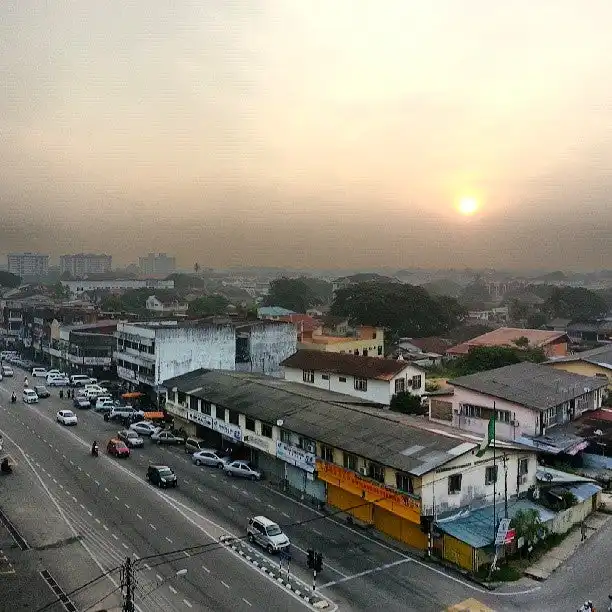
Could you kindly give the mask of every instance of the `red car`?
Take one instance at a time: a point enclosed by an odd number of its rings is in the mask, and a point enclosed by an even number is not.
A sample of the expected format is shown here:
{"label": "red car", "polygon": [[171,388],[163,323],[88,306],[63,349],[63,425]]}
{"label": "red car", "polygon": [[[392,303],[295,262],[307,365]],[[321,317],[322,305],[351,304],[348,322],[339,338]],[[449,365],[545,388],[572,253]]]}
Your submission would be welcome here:
{"label": "red car", "polygon": [[116,457],[130,457],[130,450],[124,442],[118,439],[111,439],[107,445],[107,453]]}

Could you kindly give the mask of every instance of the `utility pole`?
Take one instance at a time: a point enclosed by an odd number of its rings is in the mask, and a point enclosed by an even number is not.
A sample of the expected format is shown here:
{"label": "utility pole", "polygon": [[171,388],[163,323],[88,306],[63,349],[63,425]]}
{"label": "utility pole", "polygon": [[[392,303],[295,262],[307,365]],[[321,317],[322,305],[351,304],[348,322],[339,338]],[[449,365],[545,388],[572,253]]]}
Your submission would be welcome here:
{"label": "utility pole", "polygon": [[504,452],[503,458],[504,474],[504,506],[505,518],[508,519],[508,483],[507,479],[508,473],[508,469],[507,465],[508,457]]}
{"label": "utility pole", "polygon": [[134,599],[135,581],[133,564],[130,557],[127,557],[122,569],[121,578],[121,586],[123,594],[123,601],[122,612],[135,612]]}

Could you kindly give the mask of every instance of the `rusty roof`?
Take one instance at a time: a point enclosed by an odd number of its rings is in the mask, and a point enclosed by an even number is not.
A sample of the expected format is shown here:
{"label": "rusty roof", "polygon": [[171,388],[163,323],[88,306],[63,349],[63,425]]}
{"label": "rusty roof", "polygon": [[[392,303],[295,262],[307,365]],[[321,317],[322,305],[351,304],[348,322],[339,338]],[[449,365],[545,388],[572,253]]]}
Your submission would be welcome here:
{"label": "rusty roof", "polygon": [[464,355],[468,353],[471,348],[485,346],[514,346],[517,339],[524,337],[527,338],[530,348],[537,348],[545,346],[553,342],[566,336],[565,332],[536,329],[526,329],[518,328],[502,327],[476,337],[468,341],[455,346],[447,350],[447,354],[456,355]]}

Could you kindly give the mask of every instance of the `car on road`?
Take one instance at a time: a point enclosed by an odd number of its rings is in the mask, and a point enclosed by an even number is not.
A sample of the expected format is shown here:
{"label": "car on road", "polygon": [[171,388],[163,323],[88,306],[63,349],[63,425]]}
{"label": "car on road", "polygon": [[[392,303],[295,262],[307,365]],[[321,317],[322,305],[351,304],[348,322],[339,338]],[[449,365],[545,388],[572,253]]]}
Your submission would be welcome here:
{"label": "car on road", "polygon": [[125,443],[128,447],[132,448],[141,447],[144,445],[144,440],[139,436],[137,432],[132,430],[126,429],[118,432],[117,438]]}
{"label": "car on road", "polygon": [[170,487],[168,486],[176,487],[178,484],[178,480],[174,472],[170,467],[163,465],[149,465],[146,476],[147,480],[153,484],[160,487]]}
{"label": "car on road", "polygon": [[44,385],[36,385],[35,387],[34,385],[34,390],[40,399],[41,398],[46,398],[50,397],[50,393]]}
{"label": "car on road", "polygon": [[126,458],[130,456],[130,450],[127,445],[123,441],[119,439],[114,438],[108,441],[107,448],[107,453],[116,457],[121,458],[123,457]]}
{"label": "car on road", "polygon": [[37,367],[33,367],[31,371],[31,375],[34,377],[41,377],[46,378],[47,376],[47,372],[45,368]]}
{"label": "car on road", "polygon": [[75,375],[71,375],[69,380],[69,384],[74,387],[82,387],[89,384],[96,384],[97,380],[88,376],[84,375],[77,374]]}
{"label": "car on road", "polygon": [[69,410],[61,410],[57,412],[56,419],[58,423],[65,425],[77,425],[77,417],[73,411]]}
{"label": "car on road", "polygon": [[82,396],[78,396],[73,399],[73,407],[79,409],[89,409],[91,406],[90,402],[86,397]]}
{"label": "car on road", "polygon": [[185,443],[185,453],[193,453],[202,450],[208,450],[210,445],[200,438],[190,436],[186,438]]}
{"label": "car on road", "polygon": [[142,419],[144,416],[144,412],[137,410],[130,406],[113,406],[110,411],[109,415],[104,415],[104,419],[110,421],[122,419]]}
{"label": "car on road", "polygon": [[57,369],[50,369],[52,370],[47,370],[47,377],[51,376],[55,376],[66,377],[68,376],[63,372]]}
{"label": "car on road", "polygon": [[29,404],[34,403],[38,403],[39,399],[37,394],[36,393],[33,389],[26,388],[23,390],[22,397],[24,403]]}
{"label": "car on road", "polygon": [[203,449],[192,454],[192,460],[195,465],[204,465],[213,467],[224,468],[226,464],[231,461],[230,457],[222,455],[219,451],[208,449]]}
{"label": "car on road", "polygon": [[11,366],[3,365],[1,369],[2,369],[2,375],[5,377],[12,377],[14,376],[14,372]]}
{"label": "car on road", "polygon": [[171,431],[158,428],[151,436],[152,441],[159,445],[164,444],[169,444],[176,445],[184,443],[184,438],[180,436],[174,435]]}
{"label": "car on road", "polygon": [[245,478],[253,480],[261,480],[262,476],[262,473],[251,466],[248,462],[241,460],[235,460],[226,464],[223,469],[228,476]]}
{"label": "car on road", "polygon": [[64,386],[69,386],[69,379],[65,376],[55,375],[47,376],[47,385],[57,387]]}
{"label": "car on road", "polygon": [[283,532],[279,526],[265,516],[257,516],[249,519],[247,527],[247,537],[251,543],[255,543],[266,549],[268,553],[273,554],[282,551],[288,550],[290,546],[290,540]]}
{"label": "car on road", "polygon": [[149,421],[143,420],[130,425],[129,429],[135,431],[141,435],[150,436],[157,431],[159,427]]}

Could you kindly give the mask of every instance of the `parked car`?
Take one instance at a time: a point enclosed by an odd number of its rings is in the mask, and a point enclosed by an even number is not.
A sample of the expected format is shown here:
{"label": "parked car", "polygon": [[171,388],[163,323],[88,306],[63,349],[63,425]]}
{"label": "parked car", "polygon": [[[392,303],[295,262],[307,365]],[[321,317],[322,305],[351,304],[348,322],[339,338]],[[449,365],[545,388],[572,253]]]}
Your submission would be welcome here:
{"label": "parked car", "polygon": [[117,438],[123,441],[127,446],[131,448],[142,447],[144,444],[144,440],[139,436],[137,432],[129,429],[118,431]]}
{"label": "parked car", "polygon": [[46,378],[47,376],[47,372],[45,368],[37,367],[33,367],[31,371],[31,375],[34,377],[39,377]]}
{"label": "parked car", "polygon": [[146,477],[149,482],[160,487],[170,487],[168,486],[176,487],[178,484],[178,479],[170,467],[162,465],[149,465],[147,472]]}
{"label": "parked car", "polygon": [[38,385],[34,386],[34,391],[35,391],[39,398],[45,398],[50,397],[50,393],[44,385]]}
{"label": "parked car", "polygon": [[227,463],[224,467],[225,472],[228,476],[246,478],[253,480],[260,480],[262,477],[262,473],[250,466],[248,462],[239,460]]}
{"label": "parked car", "polygon": [[221,468],[224,468],[227,463],[230,462],[230,457],[222,455],[219,451],[209,449],[204,449],[193,453],[192,458],[193,463],[198,466],[203,465]]}
{"label": "parked car", "polygon": [[151,440],[159,445],[164,444],[174,444],[176,445],[184,443],[184,438],[180,436],[174,434],[170,431],[159,428],[151,435]]}
{"label": "parked car", "polygon": [[23,390],[22,397],[24,403],[29,404],[34,403],[38,403],[39,399],[37,394],[36,393],[33,389],[26,388]]}
{"label": "parked car", "polygon": [[127,445],[123,441],[119,439],[113,438],[107,444],[107,453],[114,456],[119,458],[124,457],[126,458],[130,456],[130,450]]}
{"label": "parked car", "polygon": [[277,552],[290,549],[290,540],[283,532],[279,526],[265,516],[257,516],[249,519],[247,529],[247,535],[250,542],[255,543],[266,549],[268,553],[273,554]]}
{"label": "parked car", "polygon": [[114,405],[111,409],[109,414],[104,416],[105,420],[109,421],[122,419],[127,418],[135,418],[142,419],[144,416],[144,412],[137,410],[130,406],[118,406]]}
{"label": "parked car", "polygon": [[51,376],[55,376],[66,377],[66,374],[56,369],[50,369],[52,370],[47,370],[47,377]]}
{"label": "parked car", "polygon": [[188,437],[185,441],[185,453],[193,453],[202,450],[208,450],[208,444],[203,440],[199,438],[195,437]]}
{"label": "parked car", "polygon": [[88,409],[92,406],[91,405],[89,401],[86,397],[82,396],[78,396],[73,399],[73,406],[74,408],[83,409]]}
{"label": "parked car", "polygon": [[157,431],[159,427],[149,421],[140,421],[131,425],[130,425],[129,429],[135,431],[141,435],[150,436]]}
{"label": "parked car", "polygon": [[3,365],[1,369],[2,369],[2,375],[5,377],[12,377],[14,376],[14,372],[11,366]]}
{"label": "parked car", "polygon": [[77,374],[75,375],[71,375],[69,380],[69,384],[74,387],[82,387],[88,384],[96,384],[97,380],[88,376],[84,375]]}
{"label": "parked car", "polygon": [[59,410],[56,416],[57,422],[66,425],[77,425],[77,417],[73,411],[69,410]]}
{"label": "parked car", "polygon": [[58,375],[51,375],[47,377],[47,384],[54,387],[67,386],[69,385],[69,380],[67,377]]}

